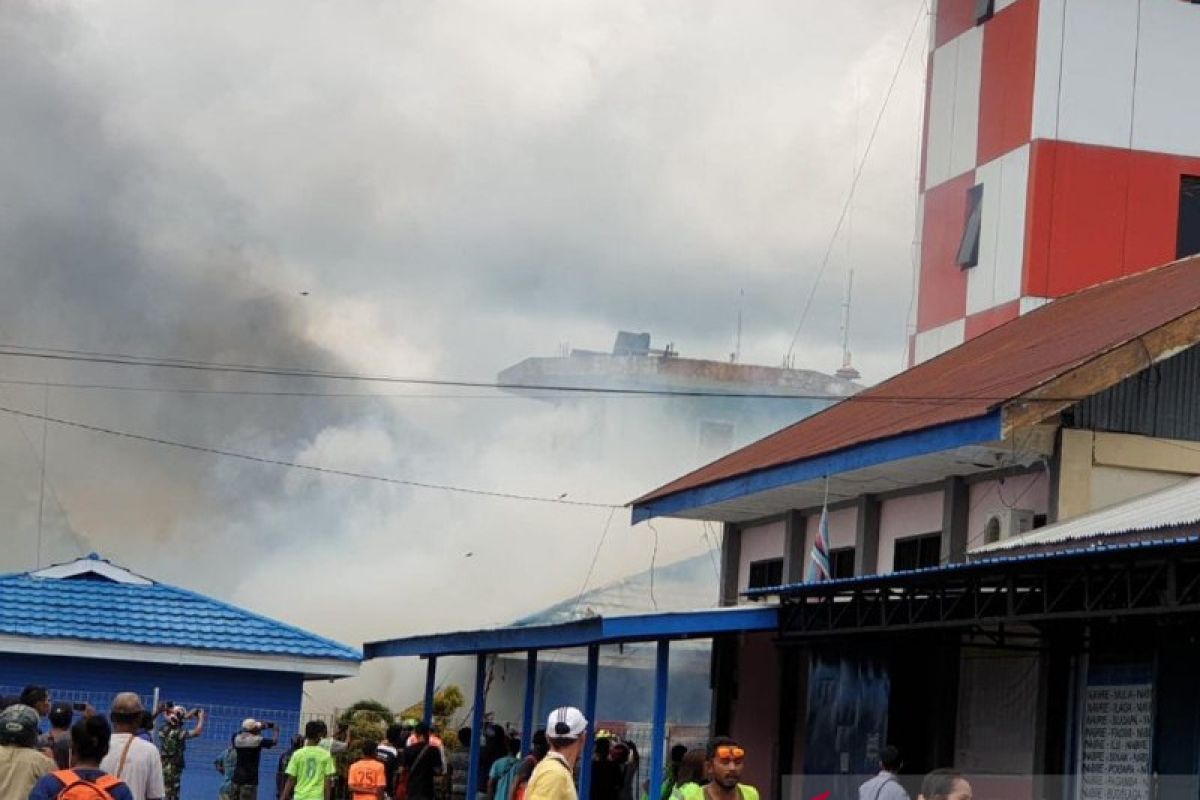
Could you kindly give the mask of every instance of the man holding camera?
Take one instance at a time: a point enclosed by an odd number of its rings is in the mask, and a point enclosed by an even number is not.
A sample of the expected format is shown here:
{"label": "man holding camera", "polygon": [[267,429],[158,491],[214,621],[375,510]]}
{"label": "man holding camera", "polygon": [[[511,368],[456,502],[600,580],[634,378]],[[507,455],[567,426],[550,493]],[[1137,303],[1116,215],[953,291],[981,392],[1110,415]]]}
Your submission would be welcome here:
{"label": "man holding camera", "polygon": [[[202,735],[205,721],[204,712],[198,708],[189,711],[182,707],[169,703],[164,703],[156,711],[164,716],[165,723],[159,731],[159,740],[166,800],[179,800],[182,772],[185,766],[185,752],[187,740]],[[184,723],[188,718],[196,718],[196,725],[190,729],[185,728]]]}
{"label": "man holding camera", "polygon": [[[257,793],[262,749],[274,747],[278,741],[278,735],[274,722],[261,722],[249,717],[243,722],[241,731],[234,738],[234,747],[237,759],[233,779],[233,800],[257,800]],[[272,730],[272,738],[265,738],[263,734],[264,730]]]}

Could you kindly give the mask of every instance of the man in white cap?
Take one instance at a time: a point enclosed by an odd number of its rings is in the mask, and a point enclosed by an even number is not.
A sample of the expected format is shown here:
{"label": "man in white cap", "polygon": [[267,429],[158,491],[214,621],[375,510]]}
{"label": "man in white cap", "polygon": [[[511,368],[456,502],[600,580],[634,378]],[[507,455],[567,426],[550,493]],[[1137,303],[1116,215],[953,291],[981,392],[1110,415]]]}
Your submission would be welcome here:
{"label": "man in white cap", "polygon": [[579,709],[570,706],[557,708],[549,715],[546,733],[551,750],[534,770],[525,791],[525,800],[578,800],[573,774],[574,768],[583,748],[588,722]]}
{"label": "man in white cap", "polygon": [[[234,738],[233,744],[236,754],[236,764],[233,775],[232,788],[234,800],[257,800],[261,754],[263,749],[274,747],[278,742],[278,732],[274,723],[247,718],[243,722],[241,730]],[[264,730],[273,730],[273,738],[265,738],[263,734]]]}

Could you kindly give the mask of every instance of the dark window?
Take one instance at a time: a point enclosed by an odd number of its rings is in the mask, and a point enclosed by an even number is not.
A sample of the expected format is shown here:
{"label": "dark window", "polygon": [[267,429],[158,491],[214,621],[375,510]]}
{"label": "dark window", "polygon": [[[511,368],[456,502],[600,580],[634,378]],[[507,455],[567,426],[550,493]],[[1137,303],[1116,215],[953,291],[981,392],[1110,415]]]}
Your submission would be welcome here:
{"label": "dark window", "polygon": [[966,220],[962,238],[958,249],[956,261],[960,267],[974,267],[978,262],[981,222],[983,191],[983,185],[979,184],[967,190],[967,209]]}
{"label": "dark window", "polygon": [[976,0],[975,15],[975,19],[977,24],[983,23],[990,19],[994,13],[994,0]]}
{"label": "dark window", "polygon": [[[1048,521],[1048,515],[1044,513],[1035,513],[1033,519],[1032,528],[1037,529],[1046,526]],[[1200,2],[1200,0],[1195,0],[1196,2]]]}
{"label": "dark window", "polygon": [[932,533],[898,540],[895,542],[893,570],[898,571],[937,566],[940,562],[941,533]]}
{"label": "dark window", "polygon": [[851,547],[844,547],[830,550],[830,559],[831,577],[835,579],[854,577],[855,548]]}
{"label": "dark window", "polygon": [[781,586],[783,579],[783,558],[776,558],[750,562],[749,569],[748,589],[756,589]]}
{"label": "dark window", "polygon": [[1200,176],[1186,176],[1181,176],[1179,210],[1179,217],[1176,258],[1180,258],[1200,253]]}

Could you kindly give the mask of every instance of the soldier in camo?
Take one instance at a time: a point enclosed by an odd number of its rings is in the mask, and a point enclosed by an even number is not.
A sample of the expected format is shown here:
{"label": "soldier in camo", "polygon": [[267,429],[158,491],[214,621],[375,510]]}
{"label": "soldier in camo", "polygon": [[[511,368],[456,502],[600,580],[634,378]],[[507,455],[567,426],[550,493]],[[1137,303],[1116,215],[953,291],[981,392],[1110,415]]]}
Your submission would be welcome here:
{"label": "soldier in camo", "polygon": [[[182,773],[185,766],[185,752],[187,740],[201,735],[204,727],[204,711],[195,708],[190,712],[179,706],[165,705],[158,710],[164,715],[165,722],[159,731],[159,743],[165,792],[165,800],[179,800]],[[183,726],[188,717],[194,717],[197,721],[194,728],[188,729]]]}

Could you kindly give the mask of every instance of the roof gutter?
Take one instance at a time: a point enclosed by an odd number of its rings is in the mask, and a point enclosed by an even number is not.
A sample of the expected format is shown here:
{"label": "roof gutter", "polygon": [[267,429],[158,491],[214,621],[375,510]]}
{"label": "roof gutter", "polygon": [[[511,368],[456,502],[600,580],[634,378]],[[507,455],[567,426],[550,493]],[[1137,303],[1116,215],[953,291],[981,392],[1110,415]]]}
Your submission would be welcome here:
{"label": "roof gutter", "polygon": [[981,416],[931,427],[868,442],[811,458],[750,472],[711,484],[666,495],[632,504],[632,525],[657,517],[671,516],[768,491],[903,459],[926,455],[965,446],[1000,440],[1002,416],[998,409]]}

